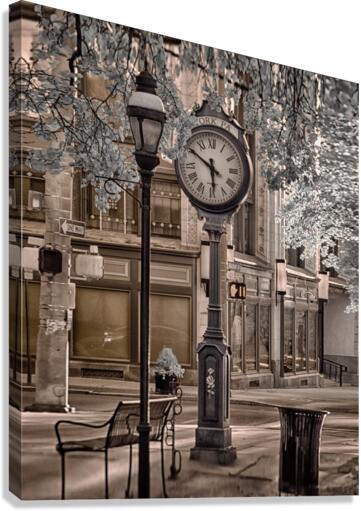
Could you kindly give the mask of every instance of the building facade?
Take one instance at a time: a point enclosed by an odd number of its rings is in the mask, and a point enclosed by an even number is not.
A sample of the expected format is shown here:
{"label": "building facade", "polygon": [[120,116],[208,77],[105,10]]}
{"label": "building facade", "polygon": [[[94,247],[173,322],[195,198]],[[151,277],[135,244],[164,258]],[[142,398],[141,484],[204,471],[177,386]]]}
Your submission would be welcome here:
{"label": "building facade", "polygon": [[[345,313],[347,298],[343,276],[330,277],[330,300],[321,311],[318,296],[319,257],[302,262],[295,251],[286,251],[281,226],[276,219],[282,200],[281,193],[268,191],[258,160],[258,133],[247,133],[256,178],[249,196],[228,227],[221,244],[222,262],[223,329],[232,351],[231,388],[314,386],[322,385],[320,354],[332,362],[347,365],[346,381],[357,383],[357,316]],[[69,218],[86,223],[86,230],[84,238],[72,238],[69,259],[71,284],[75,284],[75,306],[68,323],[68,373],[70,377],[138,380],[139,364],[140,268],[140,236],[139,189],[133,189],[133,196],[123,193],[119,202],[109,201],[109,211],[104,215],[95,207],[94,188],[82,186],[81,172],[71,168],[71,190]],[[163,347],[171,347],[185,371],[184,384],[197,384],[196,346],[201,340],[207,321],[207,238],[195,211],[177,184],[173,163],[163,158],[153,178],[152,193],[150,355],[152,365]],[[22,137],[12,139],[13,148],[19,152],[19,166],[10,172],[10,243],[16,253],[25,248],[42,244],[47,235],[46,180],[53,179],[51,173],[37,173],[26,166],[26,152],[34,144],[39,144],[32,134],[33,118],[11,117],[12,126],[21,126]],[[10,375],[15,382],[34,383],[39,330],[41,275],[36,271],[26,272],[17,258],[10,260]],[[78,253],[88,253],[95,244],[104,259],[104,276],[99,280],[89,280],[74,274],[74,260]],[[13,14],[11,34],[15,35],[21,22],[23,41],[21,51],[28,51],[36,26],[32,12],[22,11],[20,22],[19,14]],[[287,290],[284,300],[284,321],[281,329],[280,301],[276,291],[276,259],[287,259]],[[183,100],[190,106],[196,101],[200,102],[198,78],[191,74],[180,78],[179,89],[188,91]],[[244,282],[247,291],[245,300],[231,300],[228,296],[228,282]],[[132,150],[131,141],[123,147],[128,152]],[[88,88],[99,86],[89,79]]]}

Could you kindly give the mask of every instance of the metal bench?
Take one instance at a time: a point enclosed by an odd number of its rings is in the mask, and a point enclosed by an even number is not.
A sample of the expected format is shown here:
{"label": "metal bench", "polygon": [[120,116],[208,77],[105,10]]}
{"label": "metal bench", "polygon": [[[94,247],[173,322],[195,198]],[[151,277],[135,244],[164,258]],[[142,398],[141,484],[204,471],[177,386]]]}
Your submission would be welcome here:
{"label": "metal bench", "polygon": [[[137,429],[139,418],[140,400],[131,401],[120,401],[112,415],[106,422],[99,424],[92,424],[68,420],[60,420],[55,425],[55,431],[58,442],[56,448],[61,457],[61,476],[62,480],[61,491],[61,498],[65,500],[65,454],[75,452],[104,452],[105,468],[105,498],[109,499],[108,453],[109,449],[129,445],[129,465],[127,485],[125,497],[130,498],[130,493],[132,469],[132,446],[140,441]],[[164,443],[172,448],[172,462],[170,468],[171,478],[175,479],[181,468],[181,456],[179,451],[175,449],[175,429],[174,424],[175,416],[181,414],[181,404],[176,396],[169,396],[162,398],[150,399],[150,441],[159,441],[161,446],[161,468],[163,495],[167,498],[164,464]],[[73,426],[96,430],[104,428],[104,433],[94,438],[83,438],[74,440],[64,439],[65,426],[72,426],[72,436],[74,436]]]}

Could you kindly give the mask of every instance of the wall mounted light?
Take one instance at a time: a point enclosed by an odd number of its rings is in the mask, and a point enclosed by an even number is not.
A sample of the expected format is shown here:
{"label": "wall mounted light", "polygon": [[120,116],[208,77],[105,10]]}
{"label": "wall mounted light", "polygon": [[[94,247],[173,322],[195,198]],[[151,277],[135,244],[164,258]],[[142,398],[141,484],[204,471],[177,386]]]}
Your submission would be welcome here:
{"label": "wall mounted light", "polygon": [[286,261],[283,259],[276,259],[276,304],[277,302],[277,295],[281,296],[280,297],[280,377],[284,377],[284,301],[287,290],[287,270]]}
{"label": "wall mounted light", "polygon": [[209,243],[202,242],[201,246],[200,265],[201,286],[205,293],[206,297],[209,297],[209,272],[210,258]]}
{"label": "wall mounted light", "polygon": [[327,302],[329,297],[329,272],[318,272],[318,299]]}
{"label": "wall mounted light", "polygon": [[279,295],[285,295],[287,290],[287,278],[286,261],[283,259],[277,259],[276,262],[276,293]]}
{"label": "wall mounted light", "polygon": [[318,290],[319,312],[319,326],[320,330],[319,353],[319,371],[322,375],[324,366],[323,360],[324,358],[324,341],[325,319],[325,303],[327,303],[329,296],[329,273],[322,271],[318,273]]}

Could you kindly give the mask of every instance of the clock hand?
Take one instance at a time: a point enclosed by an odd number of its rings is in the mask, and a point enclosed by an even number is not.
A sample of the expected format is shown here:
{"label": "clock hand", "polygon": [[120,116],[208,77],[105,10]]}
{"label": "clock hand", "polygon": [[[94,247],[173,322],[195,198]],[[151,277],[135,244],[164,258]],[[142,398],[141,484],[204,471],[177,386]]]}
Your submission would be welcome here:
{"label": "clock hand", "polygon": [[201,157],[194,149],[190,148],[189,147],[189,151],[199,158],[211,171],[212,169],[211,164]]}
{"label": "clock hand", "polygon": [[213,176],[213,174],[215,174],[219,176],[222,174],[218,171],[216,169],[214,165],[214,161],[211,157],[210,160],[210,168]]}

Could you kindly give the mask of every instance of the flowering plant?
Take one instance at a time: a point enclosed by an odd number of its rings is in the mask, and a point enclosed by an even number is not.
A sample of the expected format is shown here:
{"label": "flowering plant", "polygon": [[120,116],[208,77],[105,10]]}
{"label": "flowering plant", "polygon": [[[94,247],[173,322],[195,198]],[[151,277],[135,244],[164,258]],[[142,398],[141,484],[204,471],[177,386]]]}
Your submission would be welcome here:
{"label": "flowering plant", "polygon": [[178,378],[182,377],[184,373],[184,370],[179,363],[171,348],[165,346],[160,353],[156,362],[156,366],[154,368],[154,373],[163,376],[163,378],[166,376],[174,376]]}

